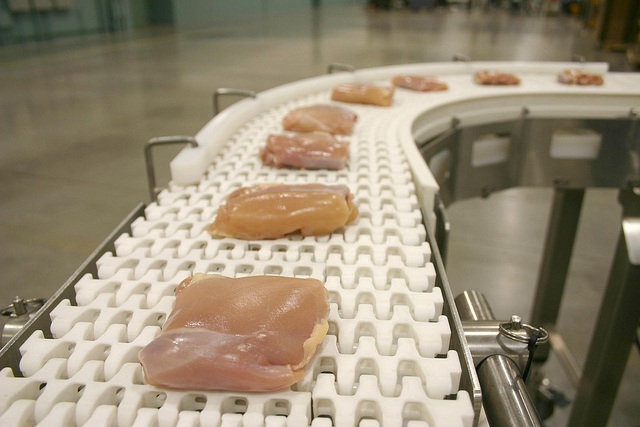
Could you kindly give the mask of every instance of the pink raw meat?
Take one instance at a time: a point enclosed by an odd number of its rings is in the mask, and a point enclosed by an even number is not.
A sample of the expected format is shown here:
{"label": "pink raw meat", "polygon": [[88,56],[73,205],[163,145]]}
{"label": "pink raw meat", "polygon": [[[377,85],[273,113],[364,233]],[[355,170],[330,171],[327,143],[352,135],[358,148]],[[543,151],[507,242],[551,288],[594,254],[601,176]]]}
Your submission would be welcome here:
{"label": "pink raw meat", "polygon": [[331,105],[311,105],[293,110],[286,115],[283,120],[283,126],[285,130],[299,132],[311,132],[318,131],[327,132],[332,134],[345,135],[351,134],[354,125],[357,119],[357,115],[347,108]]}
{"label": "pink raw meat", "polygon": [[332,95],[331,99],[335,101],[360,104],[367,104],[387,107],[392,105],[393,100],[394,88],[392,87],[382,87],[373,85],[361,84],[340,84],[333,89]]}
{"label": "pink raw meat", "polygon": [[392,82],[394,86],[416,91],[426,92],[431,91],[443,91],[448,90],[447,84],[434,77],[426,76],[398,75],[393,78]]}
{"label": "pink raw meat", "polygon": [[233,279],[218,275],[197,274],[182,282],[176,291],[176,303],[160,335],[139,353],[147,382],[158,387],[197,390],[269,391],[288,387],[304,377],[304,369],[313,356],[328,330],[328,294],[322,283],[315,279],[301,279],[273,276],[256,276]]}
{"label": "pink raw meat", "polygon": [[321,131],[293,136],[281,135],[272,135],[268,137],[266,148],[261,151],[260,156],[266,166],[299,168],[304,169],[323,169],[338,170],[344,168],[349,154],[349,142],[340,142],[330,134]]}

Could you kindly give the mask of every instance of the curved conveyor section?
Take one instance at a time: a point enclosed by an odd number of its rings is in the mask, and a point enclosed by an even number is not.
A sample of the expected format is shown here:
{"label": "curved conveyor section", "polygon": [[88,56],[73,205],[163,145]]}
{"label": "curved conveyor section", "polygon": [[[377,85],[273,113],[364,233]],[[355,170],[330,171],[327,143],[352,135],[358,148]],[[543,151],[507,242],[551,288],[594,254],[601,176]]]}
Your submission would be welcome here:
{"label": "curved conveyor section", "polygon": [[[433,152],[419,151],[417,145],[443,134],[450,136],[472,126],[519,122],[525,106],[530,117],[593,119],[628,118],[629,110],[640,102],[640,75],[607,73],[603,88],[564,87],[555,82],[555,73],[574,64],[542,63],[453,63],[397,66],[328,75],[279,87],[238,103],[219,114],[195,136],[201,146],[183,150],[171,163],[173,181],[131,226],[132,234],[123,234],[115,241],[115,252],[107,252],[97,261],[97,275],[87,274],[75,284],[76,306],[64,299],[51,313],[51,339],[36,331],[20,348],[22,377],[14,377],[9,367],[0,372],[0,425],[88,425],[216,425],[319,426],[474,425],[479,414],[479,402],[473,392],[477,384],[465,366],[469,351],[462,348],[447,304],[452,303],[440,263],[434,265],[421,212],[433,215],[434,198],[440,187],[422,157],[426,157],[454,200],[461,195],[446,180],[455,181],[458,151],[443,145]],[[144,384],[136,353],[157,335],[173,304],[176,285],[195,272],[214,272],[229,276],[272,274],[323,279],[331,296],[330,330],[303,381],[284,391],[263,394],[161,390]],[[263,167],[257,155],[269,133],[281,131],[281,118],[293,107],[328,101],[331,87],[342,82],[385,82],[396,73],[436,74],[450,84],[449,92],[420,94],[397,89],[393,108],[350,105],[360,117],[351,140],[351,159],[347,169],[339,172],[276,170]],[[355,193],[361,214],[357,222],[328,236],[302,238],[294,236],[269,242],[211,238],[206,232],[225,196],[238,187],[265,182],[313,182],[346,184]],[[515,136],[490,130],[467,160],[480,168],[506,164]],[[472,71],[487,68],[518,73],[522,79],[521,87],[479,87],[471,82]],[[593,72],[606,72],[606,64],[580,64]],[[573,152],[570,144],[560,144],[560,153]],[[458,127],[448,132],[454,116]]]}

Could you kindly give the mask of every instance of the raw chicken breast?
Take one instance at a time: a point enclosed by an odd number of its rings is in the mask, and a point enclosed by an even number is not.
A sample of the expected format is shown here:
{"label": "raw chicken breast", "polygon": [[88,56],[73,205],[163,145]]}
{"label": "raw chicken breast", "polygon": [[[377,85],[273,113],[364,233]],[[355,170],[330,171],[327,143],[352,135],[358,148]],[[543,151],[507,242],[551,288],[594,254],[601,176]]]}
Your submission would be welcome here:
{"label": "raw chicken breast", "polygon": [[350,110],[344,107],[329,105],[314,105],[295,109],[288,113],[283,120],[283,126],[285,130],[299,132],[311,132],[318,131],[327,132],[333,134],[346,135],[351,134],[354,125],[357,119],[357,115]]}
{"label": "raw chicken breast", "polygon": [[394,89],[393,87],[383,87],[371,85],[359,84],[340,84],[333,89],[331,100],[350,103],[377,105],[375,106],[391,106],[392,104]]}
{"label": "raw chicken breast", "polygon": [[475,74],[475,83],[482,85],[520,85],[520,79],[514,75],[507,73],[501,73],[494,71],[480,71]]}
{"label": "raw chicken breast", "polygon": [[434,77],[426,76],[399,75],[392,78],[392,84],[397,87],[401,87],[406,89],[425,92],[432,91],[443,91],[448,90],[448,85]]}
{"label": "raw chicken breast", "polygon": [[226,204],[221,206],[214,222],[207,230],[215,237],[229,237],[248,240],[276,239],[299,230],[303,236],[329,234],[338,228],[355,220],[359,212],[353,201],[353,196],[347,187],[342,185],[326,186],[318,184],[298,185],[272,184],[264,184],[236,190],[227,197]]}
{"label": "raw chicken breast", "polygon": [[597,74],[593,74],[582,70],[576,69],[568,69],[561,72],[558,76],[558,82],[569,85],[594,85],[599,86],[604,83],[602,75]]}
{"label": "raw chicken breast", "polygon": [[305,369],[327,332],[329,308],[326,289],[320,281],[313,279],[301,279],[273,276],[256,276],[233,279],[218,275],[197,274],[184,280],[177,289],[175,305],[159,336],[138,353],[147,383],[160,387],[179,389],[202,390],[268,391],[286,388],[303,378]]}
{"label": "raw chicken breast", "polygon": [[293,136],[281,135],[270,135],[267,140],[266,148],[261,151],[260,156],[265,166],[288,167],[307,169],[327,169],[336,170],[344,168],[349,154],[349,142],[340,142],[330,134],[321,131]]}

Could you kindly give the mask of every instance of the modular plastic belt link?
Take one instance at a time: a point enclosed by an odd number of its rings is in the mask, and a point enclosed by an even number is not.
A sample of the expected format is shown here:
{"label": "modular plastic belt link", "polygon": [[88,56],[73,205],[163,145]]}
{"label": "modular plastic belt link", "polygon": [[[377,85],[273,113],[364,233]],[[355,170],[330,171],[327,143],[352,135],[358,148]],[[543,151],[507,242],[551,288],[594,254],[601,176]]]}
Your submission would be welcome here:
{"label": "modular plastic belt link", "polygon": [[[45,339],[41,332],[33,334],[20,349],[22,378],[15,378],[7,367],[0,374],[0,426],[26,425],[155,426],[331,426],[472,426],[474,414],[468,393],[460,390],[461,366],[456,352],[450,349],[450,327],[443,313],[443,297],[439,288],[434,287],[436,276],[409,165],[398,142],[385,136],[394,110],[352,105],[359,117],[351,142],[351,159],[347,170],[338,172],[278,170],[262,167],[258,154],[269,133],[282,131],[281,118],[296,106],[328,101],[327,91],[269,109],[244,125],[231,138],[198,184],[185,187],[170,185],[132,226],[132,235],[124,234],[115,241],[116,253],[106,253],[98,262],[98,278],[87,274],[75,285],[77,307],[64,300],[51,314],[53,339]],[[194,392],[157,389],[144,383],[137,352],[155,337],[173,306],[175,288],[183,279],[196,272],[217,273],[231,277],[270,274],[322,279],[330,293],[330,329],[304,379],[289,390],[272,393]],[[328,236],[310,237],[293,236],[273,241],[246,241],[211,238],[206,232],[225,196],[238,187],[267,182],[345,184],[354,192],[360,212],[359,220]],[[396,103],[411,99],[411,94],[397,94]]]}

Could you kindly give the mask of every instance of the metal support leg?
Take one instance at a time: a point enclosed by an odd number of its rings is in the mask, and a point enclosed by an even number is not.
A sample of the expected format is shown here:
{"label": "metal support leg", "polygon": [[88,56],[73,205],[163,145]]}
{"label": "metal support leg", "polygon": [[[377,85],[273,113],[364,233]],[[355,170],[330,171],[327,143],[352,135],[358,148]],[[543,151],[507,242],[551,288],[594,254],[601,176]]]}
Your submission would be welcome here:
{"label": "metal support leg", "polygon": [[[530,324],[539,325],[549,330],[553,330],[557,321],[577,229],[584,195],[584,189],[569,189],[556,187],[547,233],[543,257],[540,269]],[[544,361],[548,356],[550,346],[542,346],[536,353],[535,360]]]}
{"label": "metal support leg", "polygon": [[634,188],[621,190],[619,200],[623,208],[622,230],[596,326],[591,342],[588,355],[570,419],[569,426],[606,426],[614,402],[633,342],[640,319],[640,185]]}

